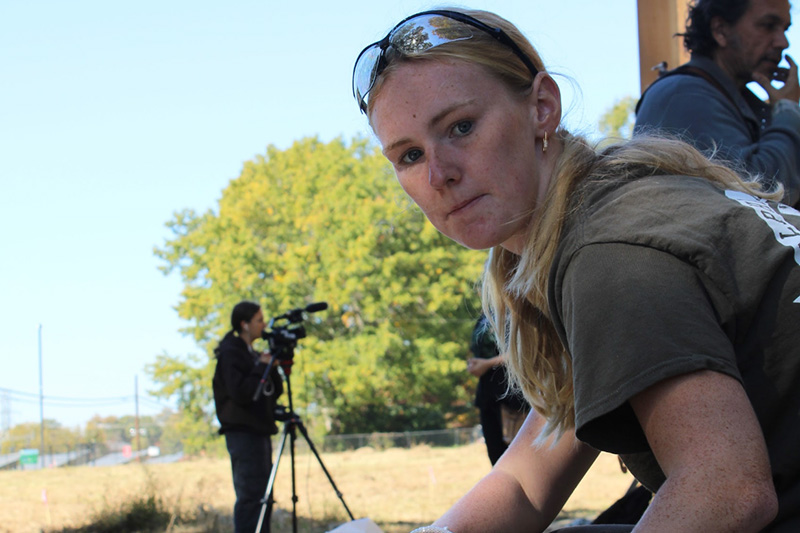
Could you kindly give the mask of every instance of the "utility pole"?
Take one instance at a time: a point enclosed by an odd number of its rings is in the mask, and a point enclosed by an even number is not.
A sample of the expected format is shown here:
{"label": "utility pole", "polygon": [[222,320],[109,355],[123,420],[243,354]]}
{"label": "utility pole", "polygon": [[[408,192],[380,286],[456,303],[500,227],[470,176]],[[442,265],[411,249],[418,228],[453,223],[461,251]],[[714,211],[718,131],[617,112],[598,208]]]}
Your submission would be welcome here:
{"label": "utility pole", "polygon": [[135,375],[135,427],[136,441],[137,457],[137,461],[141,461],[140,451],[141,453],[140,434],[139,413],[138,390],[138,375]]}
{"label": "utility pole", "polygon": [[2,428],[0,431],[4,436],[10,429],[11,427],[11,402],[8,390],[3,390],[2,395],[2,403],[0,407],[2,422]]}
{"label": "utility pole", "polygon": [[643,92],[651,83],[657,79],[661,64],[664,68],[673,69],[689,60],[689,54],[683,46],[683,38],[674,36],[685,31],[689,0],[637,0],[640,69],[640,91]]}
{"label": "utility pole", "polygon": [[38,352],[39,358],[39,377],[40,399],[40,430],[41,448],[39,458],[40,468],[44,468],[44,453],[45,449],[44,430],[43,399],[43,377],[42,354],[42,326],[40,323],[38,331],[38,344],[39,348]]}

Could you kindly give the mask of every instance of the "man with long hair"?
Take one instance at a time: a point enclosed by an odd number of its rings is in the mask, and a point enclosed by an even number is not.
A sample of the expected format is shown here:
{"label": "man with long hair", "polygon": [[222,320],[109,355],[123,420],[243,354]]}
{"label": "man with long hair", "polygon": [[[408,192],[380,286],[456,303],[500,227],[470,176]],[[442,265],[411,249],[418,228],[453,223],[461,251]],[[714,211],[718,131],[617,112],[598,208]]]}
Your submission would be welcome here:
{"label": "man with long hair", "polygon": [[[751,173],[761,175],[767,184],[782,183],[786,192],[784,202],[797,207],[800,200],[800,90],[796,63],[782,52],[789,46],[785,33],[791,23],[789,0],[698,0],[690,7],[686,30],[683,36],[684,46],[692,55],[688,63],[665,73],[646,90],[639,102],[634,133],[652,133],[654,129],[676,134],[706,153],[712,152]],[[751,82],[757,82],[768,95],[768,101],[763,101],[746,86]],[[778,67],[784,57],[789,68]]]}

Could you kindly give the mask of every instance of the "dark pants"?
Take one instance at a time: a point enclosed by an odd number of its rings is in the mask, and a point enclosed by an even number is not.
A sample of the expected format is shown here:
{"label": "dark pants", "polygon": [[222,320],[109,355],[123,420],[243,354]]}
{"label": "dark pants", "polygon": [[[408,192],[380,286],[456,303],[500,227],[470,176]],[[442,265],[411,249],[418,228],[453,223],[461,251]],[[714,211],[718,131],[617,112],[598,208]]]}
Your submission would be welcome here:
{"label": "dark pants", "polygon": [[483,406],[479,408],[479,419],[491,464],[494,465],[508,447],[503,438],[503,432],[501,406],[499,402],[487,402],[488,405]]}
{"label": "dark pants", "polygon": [[594,519],[591,524],[636,524],[641,518],[646,511],[652,498],[653,494],[643,486],[634,481],[624,496],[618,500]]}
{"label": "dark pants", "polygon": [[[264,498],[272,465],[272,454],[270,437],[240,432],[227,432],[225,436],[227,449],[230,454],[236,500],[234,508],[234,527],[235,533],[255,533],[262,507],[262,499]],[[262,533],[270,533],[270,518],[272,502],[270,500],[260,531]]]}

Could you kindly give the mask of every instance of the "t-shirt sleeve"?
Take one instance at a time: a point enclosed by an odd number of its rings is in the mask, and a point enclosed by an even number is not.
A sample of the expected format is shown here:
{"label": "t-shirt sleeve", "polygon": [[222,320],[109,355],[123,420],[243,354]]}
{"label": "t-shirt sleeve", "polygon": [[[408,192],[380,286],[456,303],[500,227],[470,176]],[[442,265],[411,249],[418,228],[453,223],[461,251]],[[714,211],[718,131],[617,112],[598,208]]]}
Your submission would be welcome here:
{"label": "t-shirt sleeve", "polygon": [[711,295],[716,290],[697,269],[668,253],[645,246],[615,243],[586,245],[573,255],[564,273],[559,298],[560,319],[566,345],[573,361],[577,437],[596,448],[614,453],[632,453],[648,449],[645,436],[628,402],[631,397],[664,379],[691,372],[706,369],[723,372],[740,380],[733,346],[720,321]]}

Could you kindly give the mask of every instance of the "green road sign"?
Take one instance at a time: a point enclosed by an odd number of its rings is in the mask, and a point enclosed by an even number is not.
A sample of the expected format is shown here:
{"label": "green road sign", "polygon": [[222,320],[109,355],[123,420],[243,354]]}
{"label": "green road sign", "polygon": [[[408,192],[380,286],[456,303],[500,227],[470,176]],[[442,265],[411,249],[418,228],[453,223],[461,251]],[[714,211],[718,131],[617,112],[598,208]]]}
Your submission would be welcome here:
{"label": "green road sign", "polygon": [[20,451],[20,458],[19,460],[21,465],[32,464],[37,464],[39,459],[39,449],[24,449]]}

